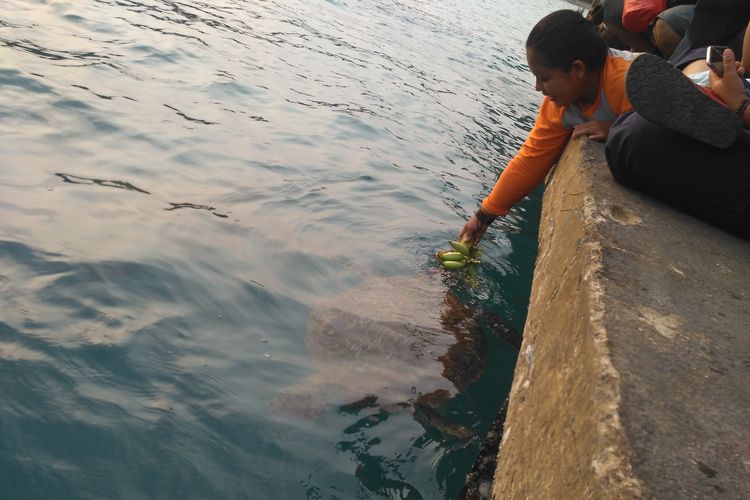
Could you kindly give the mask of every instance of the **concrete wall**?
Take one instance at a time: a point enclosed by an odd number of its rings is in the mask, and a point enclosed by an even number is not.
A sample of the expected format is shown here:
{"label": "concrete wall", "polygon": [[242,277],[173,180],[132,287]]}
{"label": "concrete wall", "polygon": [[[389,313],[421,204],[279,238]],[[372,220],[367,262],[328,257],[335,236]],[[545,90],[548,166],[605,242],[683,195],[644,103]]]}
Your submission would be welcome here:
{"label": "concrete wall", "polygon": [[544,196],[538,255],[528,317],[514,380],[493,489],[495,499],[750,498],[750,244],[616,184],[608,172],[601,145],[585,140],[571,142],[549,180]]}

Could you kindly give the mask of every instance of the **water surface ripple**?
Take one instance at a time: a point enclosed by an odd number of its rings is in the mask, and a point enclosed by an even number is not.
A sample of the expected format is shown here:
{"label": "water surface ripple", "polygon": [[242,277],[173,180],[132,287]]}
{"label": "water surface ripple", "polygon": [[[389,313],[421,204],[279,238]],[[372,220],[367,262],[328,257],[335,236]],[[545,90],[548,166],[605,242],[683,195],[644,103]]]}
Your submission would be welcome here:
{"label": "water surface ripple", "polygon": [[[210,2],[159,0],[0,0],[0,291],[0,498],[454,498],[478,449],[480,438],[452,439],[404,414],[371,409],[334,409],[310,421],[280,418],[269,410],[269,400],[314,370],[305,342],[308,315],[317,300],[345,291],[372,277],[418,275],[436,271],[431,254],[451,240],[530,129],[538,101],[525,66],[523,42],[531,26],[541,15],[566,5],[556,0],[477,0],[219,0]],[[484,261],[473,289],[452,275],[445,285],[465,301],[474,300],[518,330],[524,323],[535,245],[538,193],[523,202],[486,237]],[[481,438],[509,387],[516,354],[504,342],[488,337],[487,371],[447,411]]]}

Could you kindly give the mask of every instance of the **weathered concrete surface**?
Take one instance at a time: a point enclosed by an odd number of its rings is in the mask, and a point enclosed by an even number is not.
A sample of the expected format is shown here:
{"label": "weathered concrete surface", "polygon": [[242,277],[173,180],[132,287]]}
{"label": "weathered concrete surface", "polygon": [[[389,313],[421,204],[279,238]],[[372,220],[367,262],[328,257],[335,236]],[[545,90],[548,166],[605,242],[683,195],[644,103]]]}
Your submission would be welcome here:
{"label": "weathered concrete surface", "polygon": [[528,318],[514,380],[493,490],[495,499],[737,498],[750,499],[750,244],[616,184],[608,172],[601,145],[584,140],[570,143],[549,181],[544,197],[539,247]]}

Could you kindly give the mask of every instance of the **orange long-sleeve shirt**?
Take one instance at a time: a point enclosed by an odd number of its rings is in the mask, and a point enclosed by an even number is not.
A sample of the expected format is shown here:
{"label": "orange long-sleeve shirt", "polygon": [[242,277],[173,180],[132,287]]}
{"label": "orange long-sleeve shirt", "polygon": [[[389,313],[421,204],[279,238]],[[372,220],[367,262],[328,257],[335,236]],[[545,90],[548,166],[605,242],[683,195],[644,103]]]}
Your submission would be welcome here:
{"label": "orange long-sleeve shirt", "polygon": [[492,191],[482,202],[483,211],[495,215],[505,215],[510,209],[515,204],[541,183],[562,151],[572,132],[573,127],[590,119],[612,121],[619,115],[632,109],[625,90],[625,77],[630,63],[636,55],[629,52],[610,50],[601,73],[597,100],[588,108],[582,109],[574,105],[567,107],[558,106],[545,97],[541,105],[534,125],[523,145],[501,174]]}

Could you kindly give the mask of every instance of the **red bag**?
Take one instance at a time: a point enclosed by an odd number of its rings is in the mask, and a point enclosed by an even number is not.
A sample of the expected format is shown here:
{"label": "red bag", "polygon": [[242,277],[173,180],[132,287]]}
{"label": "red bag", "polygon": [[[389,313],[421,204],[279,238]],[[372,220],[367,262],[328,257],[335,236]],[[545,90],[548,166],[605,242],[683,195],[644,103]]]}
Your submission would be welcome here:
{"label": "red bag", "polygon": [[666,9],[668,0],[623,0],[622,24],[627,31],[636,32],[643,32],[647,30],[650,23],[657,15]]}

